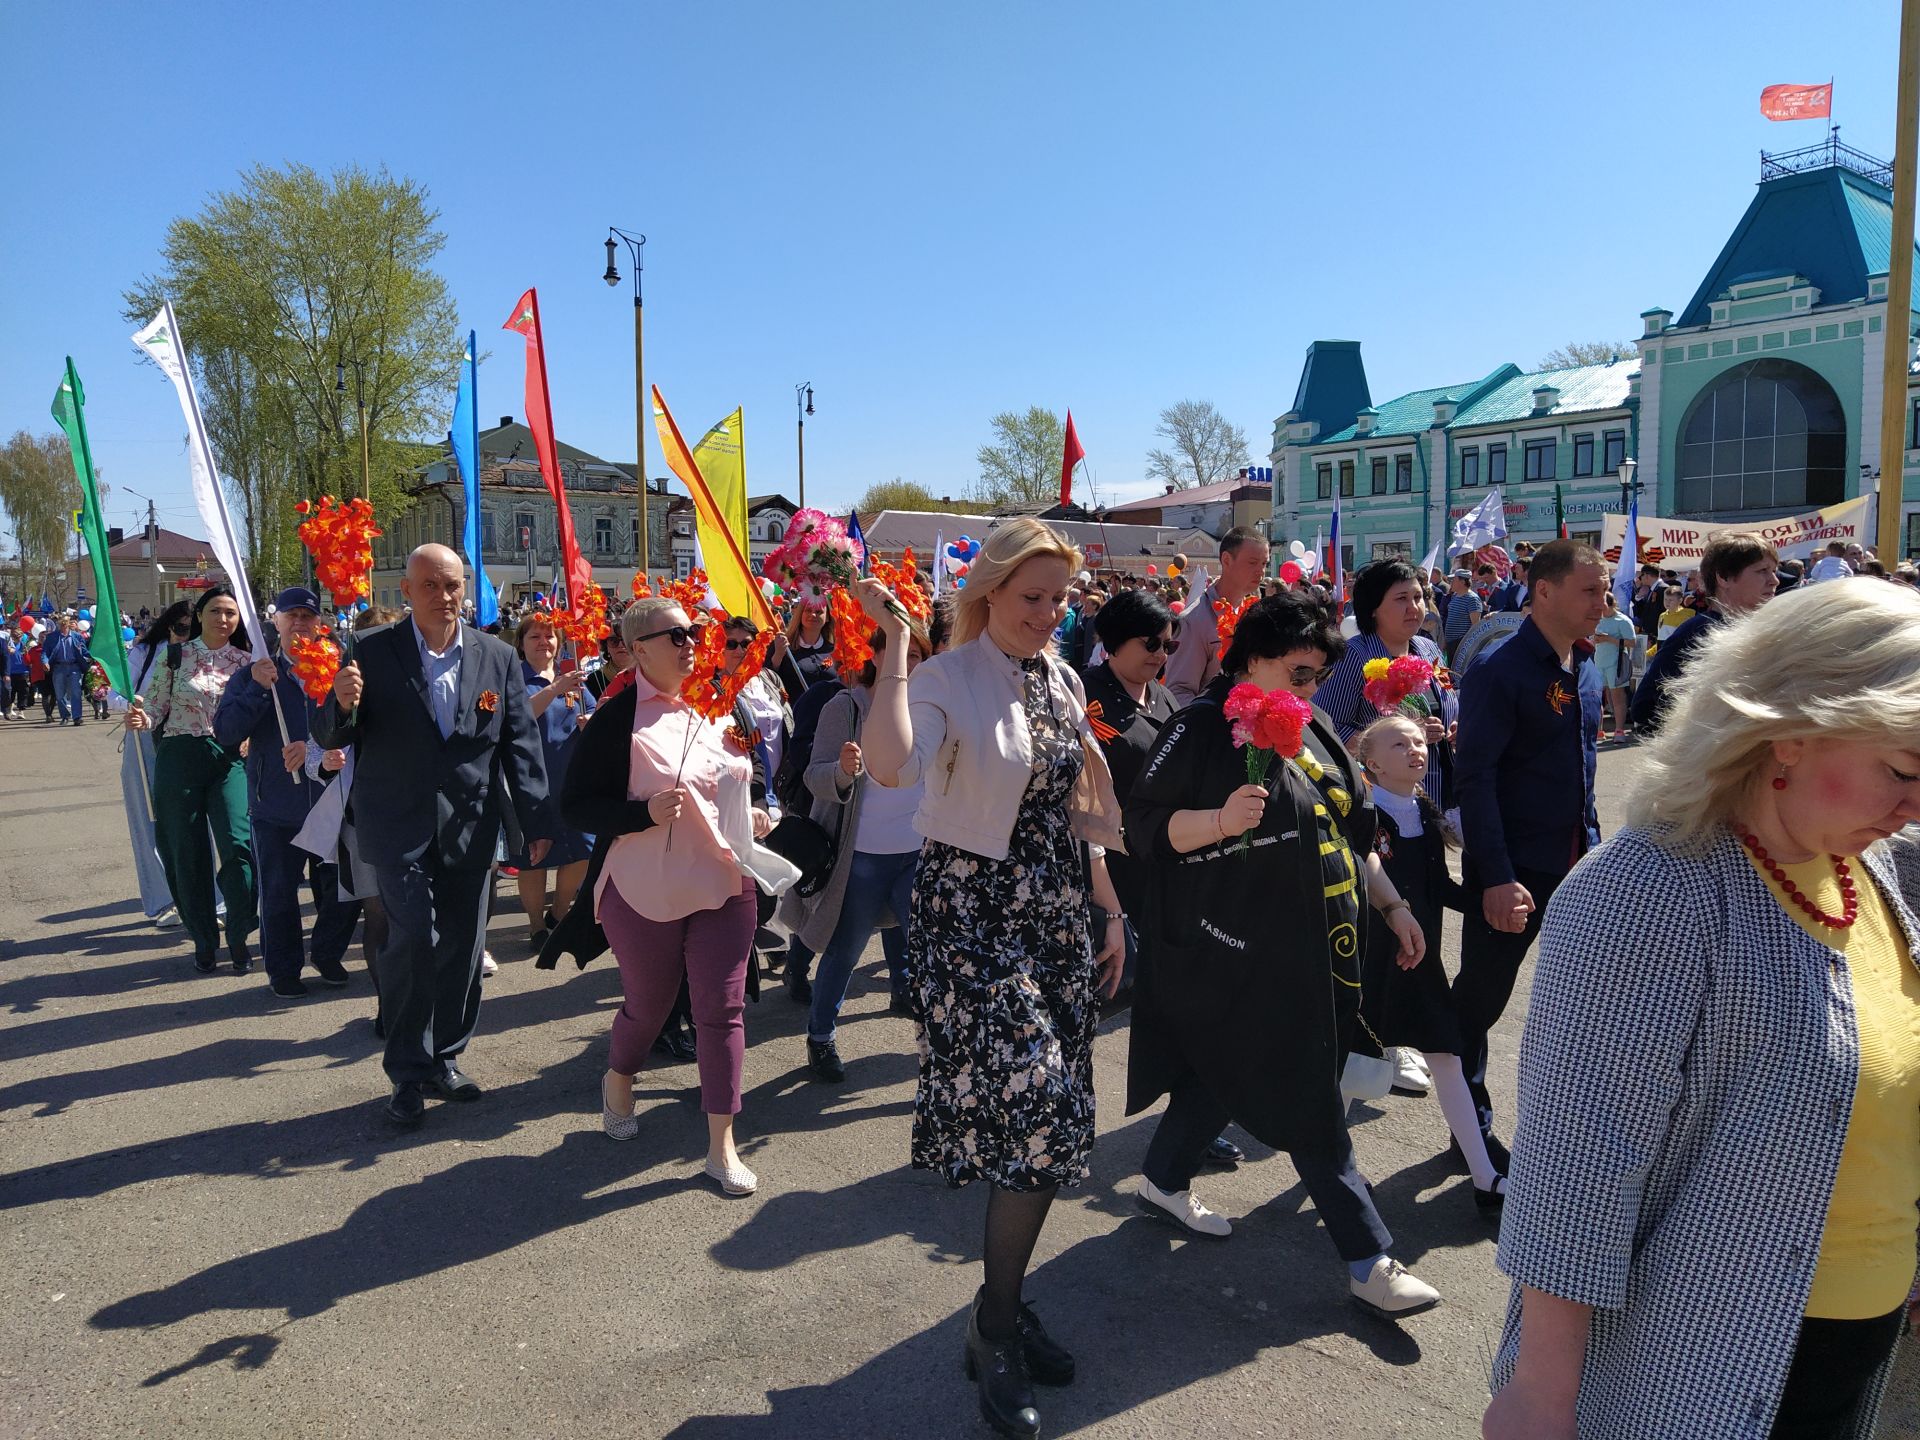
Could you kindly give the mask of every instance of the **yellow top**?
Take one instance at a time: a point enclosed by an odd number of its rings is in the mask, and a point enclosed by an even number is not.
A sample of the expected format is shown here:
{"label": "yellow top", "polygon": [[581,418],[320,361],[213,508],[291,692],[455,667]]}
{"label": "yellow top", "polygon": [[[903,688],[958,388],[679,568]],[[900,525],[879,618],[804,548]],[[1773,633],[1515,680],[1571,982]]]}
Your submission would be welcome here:
{"label": "yellow top", "polygon": [[[1904,1304],[1914,1277],[1916,1228],[1920,1195],[1920,972],[1911,961],[1906,938],[1863,863],[1850,862],[1859,904],[1857,923],[1845,930],[1822,925],[1789,900],[1769,876],[1766,881],[1788,914],[1814,939],[1844,955],[1850,972],[1858,1032],[1859,1076],[1806,1314],[1822,1319],[1868,1319],[1884,1316]],[[1842,914],[1843,901],[1832,860],[1823,855],[1805,863],[1781,867],[1809,900],[1828,914]]]}

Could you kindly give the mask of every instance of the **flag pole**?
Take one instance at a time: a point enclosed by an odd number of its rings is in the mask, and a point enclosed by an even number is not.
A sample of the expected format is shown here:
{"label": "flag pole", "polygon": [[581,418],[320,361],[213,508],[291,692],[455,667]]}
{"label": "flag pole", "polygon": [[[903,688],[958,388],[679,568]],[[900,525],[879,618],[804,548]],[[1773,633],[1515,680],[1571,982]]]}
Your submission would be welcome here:
{"label": "flag pole", "polygon": [[1898,55],[1897,116],[1895,134],[1892,235],[1883,339],[1882,397],[1876,542],[1881,562],[1891,570],[1897,562],[1904,474],[1904,431],[1908,409],[1906,399],[1909,370],[1916,174],[1916,144],[1920,142],[1920,0],[1902,0]]}

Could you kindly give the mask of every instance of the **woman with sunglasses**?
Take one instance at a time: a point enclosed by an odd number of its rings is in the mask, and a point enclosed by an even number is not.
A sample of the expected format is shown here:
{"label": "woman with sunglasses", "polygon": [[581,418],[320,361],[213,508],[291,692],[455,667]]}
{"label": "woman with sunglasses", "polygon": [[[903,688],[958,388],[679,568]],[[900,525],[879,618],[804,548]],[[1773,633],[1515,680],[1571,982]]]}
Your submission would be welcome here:
{"label": "woman with sunglasses", "polygon": [[[121,746],[121,784],[142,907],[148,919],[163,927],[180,924],[158,849],[151,798],[155,743],[151,734],[129,727],[128,742]],[[191,634],[192,606],[183,599],[168,607],[128,649],[128,670],[135,695],[140,695],[156,663],[165,664],[169,645],[183,645]]]}
{"label": "woman with sunglasses", "polygon": [[226,905],[225,927],[233,973],[246,974],[253,968],[248,943],[257,921],[246,779],[241,751],[221,745],[213,734],[213,717],[231,676],[252,666],[251,647],[233,591],[222,583],[206,591],[195,608],[189,637],[176,656],[170,643],[165,664],[153,666],[141,696],[128,713],[127,728],[158,733],[153,784],[156,836],[170,889],[195,950],[195,968],[203,974],[216,970],[220,927],[215,907],[215,877],[206,838],[210,826],[219,861],[218,886]]}
{"label": "woman with sunglasses", "polygon": [[[625,1003],[615,1017],[601,1099],[603,1131],[614,1140],[631,1140],[639,1133],[633,1083],[686,981],[698,1035],[697,1062],[709,1136],[705,1173],[728,1195],[751,1194],[758,1179],[739,1159],[733,1121],[741,1106],[745,993],[756,918],[756,880],[781,890],[797,873],[756,844],[772,825],[767,812],[751,803],[753,766],[728,737],[731,726],[706,722],[681,696],[681,685],[693,671],[700,634],[678,603],[664,596],[634,600],[620,620],[635,666],[633,683],[599,707],[587,726],[560,795],[564,823],[597,838],[587,884],[596,921],[620,968]],[[577,938],[588,927],[578,914],[549,940],[540,963],[548,967],[564,948],[586,961],[600,946]]]}
{"label": "woman with sunglasses", "polygon": [[1232,1227],[1197,1200],[1190,1187],[1207,1147],[1230,1118],[1275,1150],[1286,1150],[1347,1269],[1355,1300],[1392,1317],[1430,1308],[1441,1297],[1388,1255],[1392,1241],[1354,1158],[1339,1081],[1359,1015],[1360,971],[1371,907],[1393,931],[1402,957],[1425,954],[1420,929],[1372,852],[1376,817],[1361,771],[1322,715],[1314,713],[1298,757],[1274,759],[1265,784],[1252,784],[1222,705],[1241,683],[1310,701],[1345,645],[1329,613],[1292,591],[1259,601],[1238,622],[1216,678],[1170,722],[1125,807],[1129,847],[1148,874],[1129,1058],[1128,1113],[1171,1096],[1145,1157],[1139,1197],[1144,1209],[1198,1234],[1224,1240]]}
{"label": "woman with sunglasses", "polygon": [[[769,656],[769,666],[757,672],[741,690],[737,704],[752,722],[766,775],[770,777],[778,773],[792,723],[792,714],[781,682],[774,677]],[[751,620],[743,617],[731,617],[725,623],[726,635],[721,661],[721,671],[728,676],[738,671],[757,635],[757,628]],[[777,810],[777,804],[770,798],[770,814]]]}

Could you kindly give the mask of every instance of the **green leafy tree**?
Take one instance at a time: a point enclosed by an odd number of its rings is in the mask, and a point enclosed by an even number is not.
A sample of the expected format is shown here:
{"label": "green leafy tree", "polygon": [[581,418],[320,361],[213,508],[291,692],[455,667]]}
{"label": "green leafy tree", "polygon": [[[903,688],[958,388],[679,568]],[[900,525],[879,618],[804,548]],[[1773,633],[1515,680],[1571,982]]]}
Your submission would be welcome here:
{"label": "green leafy tree", "polygon": [[1551,351],[1540,359],[1535,369],[1542,370],[1566,369],[1637,357],[1637,344],[1632,341],[1612,341],[1583,342],[1575,341]]}
{"label": "green leafy tree", "polygon": [[65,435],[56,432],[38,436],[20,429],[0,449],[0,502],[11,527],[15,553],[5,575],[6,589],[14,592],[15,603],[31,592],[71,598],[56,576],[64,568],[74,578],[69,562],[76,553],[72,513],[81,506],[80,488]]}
{"label": "green leafy tree", "polygon": [[364,399],[375,515],[387,526],[411,503],[415,442],[444,435],[460,362],[457,311],[432,263],[446,242],[423,185],[352,165],[324,176],[309,166],[249,168],[235,189],[214,194],[198,214],[171,222],[159,271],[125,292],[127,320],[144,321],[171,298],[193,363],[215,455],[244,522],[255,581],[266,587],[291,578],[303,569],[292,507],[302,497],[361,494],[361,444],[357,402]]}
{"label": "green leafy tree", "polygon": [[958,513],[962,514],[981,513],[986,507],[979,501],[935,496],[922,485],[895,477],[892,481],[877,483],[869,487],[855,506],[863,516],[883,510]]}
{"label": "green leafy tree", "polygon": [[1156,433],[1169,441],[1171,448],[1149,450],[1146,467],[1148,477],[1175,488],[1206,486],[1233,478],[1236,469],[1250,464],[1246,434],[1228,421],[1210,402],[1184,400],[1162,411]]}
{"label": "green leafy tree", "polygon": [[1040,504],[1057,498],[1065,435],[1062,417],[1043,407],[1031,406],[1022,414],[1003,412],[992,417],[993,442],[978,449],[979,480],[977,490],[980,499],[996,506]]}

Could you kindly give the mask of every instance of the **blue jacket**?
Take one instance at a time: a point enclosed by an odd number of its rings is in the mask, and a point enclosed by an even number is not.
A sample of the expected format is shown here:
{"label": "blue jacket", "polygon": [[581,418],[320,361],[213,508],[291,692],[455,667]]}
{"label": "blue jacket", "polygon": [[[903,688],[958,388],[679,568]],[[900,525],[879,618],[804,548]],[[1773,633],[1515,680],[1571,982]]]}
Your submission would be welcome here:
{"label": "blue jacket", "polygon": [[[236,749],[242,741],[250,741],[246,765],[249,813],[253,819],[296,829],[303,823],[325,786],[302,775],[297,781],[287,773],[281,761],[282,741],[271,693],[254,681],[249,668],[232,674],[214,715],[214,738],[223,745]],[[291,671],[290,662],[283,656],[276,659],[279,672],[276,688],[286,721],[289,740],[303,743],[308,739],[313,708]]]}
{"label": "blue jacket", "polygon": [[1523,607],[1523,587],[1516,581],[1509,579],[1498,583],[1490,590],[1485,598],[1486,613],[1519,612]]}
{"label": "blue jacket", "polygon": [[90,661],[87,638],[72,630],[63,634],[56,630],[42,644],[42,658],[49,667],[64,666],[83,666]]}
{"label": "blue jacket", "polygon": [[1660,643],[1633,696],[1629,711],[1630,724],[1644,737],[1657,733],[1664,721],[1667,704],[1666,689],[1678,675],[1694,651],[1725,618],[1716,610],[1708,609],[1681,624],[1667,640]]}
{"label": "blue jacket", "polygon": [[1575,673],[1569,673],[1530,617],[1503,646],[1470,668],[1460,680],[1460,718],[1455,750],[1454,792],[1459,801],[1469,888],[1489,887],[1513,881],[1516,862],[1537,872],[1565,875],[1577,858],[1600,839],[1592,784],[1597,760],[1597,708],[1583,703],[1580,668],[1593,666],[1591,648],[1581,643],[1574,650]]}

